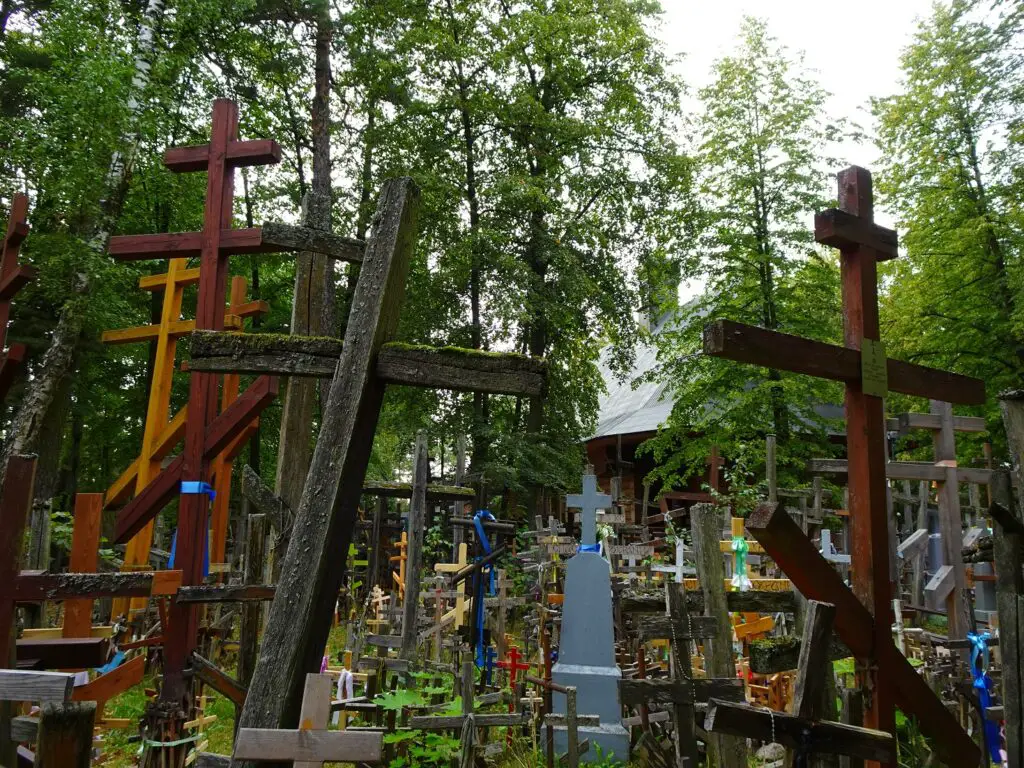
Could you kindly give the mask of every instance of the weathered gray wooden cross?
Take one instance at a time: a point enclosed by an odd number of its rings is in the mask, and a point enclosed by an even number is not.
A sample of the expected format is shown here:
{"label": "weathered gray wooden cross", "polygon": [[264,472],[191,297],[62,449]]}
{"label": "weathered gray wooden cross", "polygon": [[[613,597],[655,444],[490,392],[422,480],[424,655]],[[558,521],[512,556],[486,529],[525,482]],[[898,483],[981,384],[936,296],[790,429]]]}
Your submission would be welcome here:
{"label": "weathered gray wooden cross", "polygon": [[296,725],[306,673],[318,670],[331,625],[334,604],[345,575],[345,557],[357,520],[357,509],[386,385],[391,384],[530,396],[542,394],[545,384],[545,362],[525,357],[390,343],[396,334],[415,238],[419,191],[411,178],[385,182],[367,244],[343,342],[275,336],[258,343],[226,332],[193,335],[192,370],[217,370],[226,364],[236,371],[331,377],[328,400],[310,468],[292,526],[290,540],[246,702],[239,721],[241,727],[286,728]]}

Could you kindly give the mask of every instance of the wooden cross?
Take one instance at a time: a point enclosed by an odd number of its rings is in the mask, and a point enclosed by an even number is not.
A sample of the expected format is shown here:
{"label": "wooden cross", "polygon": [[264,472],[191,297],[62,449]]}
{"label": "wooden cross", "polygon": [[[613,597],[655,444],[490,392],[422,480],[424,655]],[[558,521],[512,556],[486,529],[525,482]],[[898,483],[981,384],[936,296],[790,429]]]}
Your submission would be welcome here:
{"label": "wooden cross", "polygon": [[240,728],[234,744],[234,760],[257,762],[294,762],[295,768],[317,768],[326,762],[365,763],[379,763],[383,756],[383,733],[348,729],[334,731],[328,730],[331,711],[333,679],[329,674],[307,674],[297,730],[283,729]]}
{"label": "wooden cross", "polygon": [[[218,331],[225,329],[225,306],[229,254],[292,250],[265,243],[261,229],[232,229],[233,177],[235,167],[274,164],[280,160],[280,150],[273,141],[241,141],[237,139],[238,111],[234,102],[221,99],[214,102],[210,144],[167,150],[163,163],[173,172],[207,171],[207,184],[203,229],[199,232],[112,237],[108,252],[121,260],[196,257],[200,259],[195,329]],[[207,534],[209,493],[205,489],[212,480],[215,460],[277,395],[278,379],[263,375],[222,413],[217,413],[217,376],[194,370],[190,376],[189,406],[185,420],[184,451],[144,487],[118,515],[114,540],[125,542],[147,525],[171,499],[180,495],[177,555],[186,585],[201,584]],[[193,704],[183,673],[197,637],[197,612],[194,604],[174,602],[170,608],[164,648],[164,675],[160,699],[177,703],[187,713]]]}
{"label": "wooden cross", "polygon": [[[457,560],[453,563],[439,563],[434,566],[435,572],[442,574],[454,574],[463,571],[468,565],[468,544],[464,542],[459,545]],[[466,612],[471,609],[472,598],[467,599],[464,589],[459,589],[454,610],[442,617],[442,623],[448,616],[453,616],[454,628],[459,630],[463,625]]]}
{"label": "wooden cross", "polygon": [[[519,671],[528,671],[532,665],[519,662],[525,658],[516,646],[511,646],[506,652],[507,660],[502,660],[497,662],[497,666],[508,671],[509,675],[509,684],[512,689],[515,689]],[[510,711],[512,711],[513,702],[510,702]]]}
{"label": "wooden cross", "polygon": [[[704,329],[705,354],[844,382],[852,541],[853,590],[862,620],[851,632],[840,601],[853,595],[794,523],[791,529],[765,511],[756,530],[748,519],[748,528],[806,596],[837,604],[840,614],[837,625],[844,640],[866,664],[860,678],[870,693],[865,711],[865,725],[878,730],[895,733],[895,708],[898,703],[905,712],[918,715],[922,730],[956,757],[955,764],[976,764],[979,750],[908,665],[903,671],[890,634],[893,585],[890,580],[886,491],[886,450],[882,399],[887,390],[963,404],[979,404],[985,401],[983,381],[885,358],[880,339],[877,294],[877,263],[898,256],[896,233],[873,223],[873,203],[870,173],[855,166],[839,173],[840,207],[815,215],[816,242],[840,248],[844,315],[844,346],[840,347],[719,319]],[[765,524],[769,522],[787,535],[771,536]],[[792,557],[797,547],[807,555],[802,561]]]}
{"label": "wooden cross", "polygon": [[25,362],[26,346],[20,343],[11,344],[5,353],[3,352],[6,341],[7,328],[10,317],[11,300],[27,283],[36,279],[37,271],[35,267],[18,263],[20,248],[29,231],[27,223],[28,197],[22,193],[18,193],[13,196],[6,233],[4,237],[0,259],[0,355],[0,402],[4,401],[18,369]]}
{"label": "wooden cross", "polygon": [[393,570],[391,574],[394,585],[400,599],[404,598],[406,583],[406,571],[408,540],[407,532],[403,531],[399,540],[394,545],[398,553],[389,557],[389,562],[394,563],[398,562],[398,570],[396,574]]}

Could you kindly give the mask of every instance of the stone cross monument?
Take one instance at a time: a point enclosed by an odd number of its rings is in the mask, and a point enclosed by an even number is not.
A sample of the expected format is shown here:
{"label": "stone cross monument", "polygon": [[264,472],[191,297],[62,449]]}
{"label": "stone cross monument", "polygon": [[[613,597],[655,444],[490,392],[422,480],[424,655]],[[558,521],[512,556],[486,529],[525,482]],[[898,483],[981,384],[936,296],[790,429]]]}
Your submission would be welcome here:
{"label": "stone cross monument", "polygon": [[[583,479],[583,493],[567,495],[567,507],[582,509],[582,531],[580,551],[567,562],[565,582],[561,638],[558,661],[551,672],[557,684],[577,687],[577,711],[581,714],[597,714],[600,718],[600,727],[579,727],[580,737],[588,739],[592,748],[582,757],[589,762],[597,760],[597,745],[605,758],[612,752],[617,760],[624,762],[629,760],[629,735],[622,725],[618,683],[622,675],[615,661],[613,616],[610,564],[597,552],[596,519],[598,509],[609,509],[613,503],[611,497],[598,491],[596,475],[589,468]],[[566,728],[555,728],[556,750],[566,750]],[[555,711],[565,713],[564,697],[555,695]]]}

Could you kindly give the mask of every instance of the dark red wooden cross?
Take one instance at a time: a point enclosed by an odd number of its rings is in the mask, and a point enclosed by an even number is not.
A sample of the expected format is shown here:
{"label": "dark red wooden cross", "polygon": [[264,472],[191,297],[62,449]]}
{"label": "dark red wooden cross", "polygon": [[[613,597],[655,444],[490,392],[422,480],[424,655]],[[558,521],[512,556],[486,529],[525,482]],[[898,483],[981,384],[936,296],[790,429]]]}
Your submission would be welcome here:
{"label": "dark red wooden cross", "polygon": [[[896,232],[874,224],[871,175],[864,168],[850,167],[839,174],[839,207],[815,215],[815,241],[840,249],[845,345],[841,347],[728,321],[717,321],[704,328],[704,352],[710,355],[844,382],[847,429],[849,507],[852,532],[853,592],[867,611],[858,614],[858,621],[837,621],[837,630],[859,658],[867,661],[860,682],[870,693],[863,725],[895,734],[895,706],[918,717],[923,731],[957,758],[952,764],[977,765],[977,748],[950,714],[940,707],[936,698],[895,649],[891,636],[891,584],[886,499],[886,455],[883,398],[863,390],[892,391],[959,404],[980,404],[985,402],[984,384],[980,380],[889,359],[882,366],[887,382],[866,368],[867,378],[862,375],[862,350],[873,348],[880,338],[877,287],[877,263],[898,256]],[[768,527],[747,526],[805,596],[841,605],[852,597],[840,579],[825,579],[822,557],[798,537],[799,527],[781,537],[769,531]],[[773,521],[776,534],[784,522]]]}
{"label": "dark red wooden cross", "polygon": [[[280,161],[280,148],[271,140],[241,141],[237,139],[238,109],[231,100],[214,101],[210,144],[168,149],[163,162],[173,172],[208,172],[203,229],[197,232],[112,237],[109,254],[121,260],[190,257],[201,259],[195,326],[196,330],[223,330],[229,255],[241,253],[280,252],[282,247],[265,245],[260,228],[232,229],[233,173],[236,167],[274,164]],[[192,371],[183,452],[119,513],[115,533],[116,542],[126,542],[172,499],[180,494],[175,566],[182,570],[184,586],[203,583],[203,556],[207,538],[209,497],[205,493],[181,492],[192,488],[182,483],[211,482],[210,462],[275,398],[278,388],[277,377],[261,376],[230,406],[218,415],[218,374]],[[179,703],[186,713],[191,711],[191,697],[185,681],[185,667],[197,640],[197,605],[174,602],[171,608],[165,635],[162,701]]]}
{"label": "dark red wooden cross", "polygon": [[[6,234],[4,238],[0,260],[0,354],[6,342],[7,327],[10,315],[10,306],[11,300],[25,284],[35,279],[37,272],[35,267],[18,263],[20,248],[29,231],[27,223],[28,197],[21,192],[13,196]],[[0,403],[4,400],[19,367],[24,361],[26,349],[22,343],[12,344],[0,360]]]}

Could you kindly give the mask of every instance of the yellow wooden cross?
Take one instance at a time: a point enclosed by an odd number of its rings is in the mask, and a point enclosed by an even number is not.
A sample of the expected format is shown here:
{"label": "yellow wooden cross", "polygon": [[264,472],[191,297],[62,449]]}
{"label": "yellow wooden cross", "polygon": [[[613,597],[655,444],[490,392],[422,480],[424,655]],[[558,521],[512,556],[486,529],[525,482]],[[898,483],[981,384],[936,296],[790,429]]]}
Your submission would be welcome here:
{"label": "yellow wooden cross", "polygon": [[[434,566],[436,573],[456,573],[464,569],[468,564],[468,547],[467,543],[460,543],[458,551],[458,560],[453,563],[439,563]],[[459,589],[454,611],[454,626],[457,630],[463,626],[466,612],[471,608],[472,599],[467,600],[462,589]],[[452,612],[441,618],[443,622]]]}
{"label": "yellow wooden cross", "polygon": [[398,573],[392,572],[392,576],[400,599],[404,599],[405,591],[407,554],[408,542],[407,533],[403,531],[399,541],[396,545],[399,554],[388,557],[390,563],[398,562],[399,566]]}
{"label": "yellow wooden cross", "polygon": [[[187,269],[187,258],[169,260],[167,273],[143,277],[139,281],[140,290],[163,291],[160,320],[157,324],[103,332],[102,343],[122,344],[156,340],[156,349],[141,449],[138,457],[106,491],[104,503],[107,508],[122,504],[134,494],[140,493],[160,472],[162,463],[184,436],[187,405],[170,419],[170,402],[175,365],[177,338],[193,331],[194,321],[180,319],[184,288],[199,281],[199,268]],[[241,329],[242,318],[269,311],[266,302],[245,302],[245,279],[233,278],[231,312],[225,316],[225,328]],[[149,568],[149,555],[152,544],[153,526],[151,521],[127,544],[123,570],[145,570]],[[218,473],[215,481],[218,494],[214,506],[214,520],[219,506],[223,533],[221,543],[226,537],[227,506],[230,500],[230,460],[225,464],[219,456],[214,464],[225,470]],[[145,608],[146,598],[116,598],[113,605],[113,616]],[[237,375],[233,390],[228,386],[230,375],[225,377],[225,406],[238,395]],[[244,441],[237,440],[221,455],[233,457]],[[210,562],[217,563],[223,560],[223,543],[218,554],[216,540]]]}

